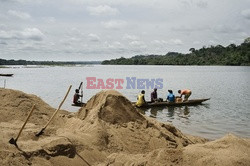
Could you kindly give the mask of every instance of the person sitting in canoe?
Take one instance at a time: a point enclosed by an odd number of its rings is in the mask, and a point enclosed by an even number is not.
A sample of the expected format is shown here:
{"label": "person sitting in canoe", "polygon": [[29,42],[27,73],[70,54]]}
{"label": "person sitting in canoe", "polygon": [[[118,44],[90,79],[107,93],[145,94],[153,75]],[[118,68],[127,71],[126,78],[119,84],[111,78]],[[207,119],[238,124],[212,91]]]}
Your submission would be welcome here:
{"label": "person sitting in canoe", "polygon": [[191,90],[187,89],[183,89],[185,90],[178,90],[179,95],[180,93],[180,97],[181,99],[184,94],[184,100],[182,101],[187,101],[189,97],[190,97],[192,93]]}
{"label": "person sitting in canoe", "polygon": [[151,102],[155,102],[158,101],[157,94],[157,88],[154,88],[154,90],[151,94]]}
{"label": "person sitting in canoe", "polygon": [[169,93],[167,97],[167,101],[170,102],[175,102],[175,95],[174,95],[172,90],[168,90]]}
{"label": "person sitting in canoe", "polygon": [[73,99],[73,103],[76,104],[80,104],[81,102],[79,100],[80,97],[82,97],[84,96],[79,94],[79,89],[76,89],[75,92]]}
{"label": "person sitting in canoe", "polygon": [[140,106],[146,105],[145,96],[144,98],[145,92],[143,89],[141,92],[142,93],[138,95],[136,105],[138,107],[142,107]]}

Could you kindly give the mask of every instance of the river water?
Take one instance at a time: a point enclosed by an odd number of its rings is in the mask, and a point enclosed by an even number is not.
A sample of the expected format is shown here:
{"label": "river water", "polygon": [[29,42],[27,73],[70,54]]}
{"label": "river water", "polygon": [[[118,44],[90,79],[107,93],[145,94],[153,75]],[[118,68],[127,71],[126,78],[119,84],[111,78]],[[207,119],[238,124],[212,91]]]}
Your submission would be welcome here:
{"label": "river water", "polygon": [[[215,139],[223,136],[228,133],[233,133],[242,137],[250,137],[250,67],[216,66],[119,66],[88,65],[84,66],[43,67],[25,66],[11,66],[11,68],[0,68],[0,73],[13,73],[14,77],[0,77],[0,87],[4,87],[12,89],[20,90],[24,92],[34,94],[40,97],[54,108],[57,108],[64,96],[69,86],[72,85],[73,87],[67,99],[62,108],[75,113],[79,108],[71,106],[72,98],[74,94],[74,89],[78,88],[80,82],[83,82],[83,101],[85,102],[101,89],[86,89],[87,84],[86,77],[94,77],[97,79],[101,79],[105,82],[108,78],[117,79],[122,79],[125,81],[122,85],[122,89],[117,89],[132,102],[136,100],[137,95],[141,90],[136,87],[133,89],[126,89],[126,78],[136,77],[136,80],[141,79],[162,79],[162,89],[158,89],[158,96],[165,99],[167,94],[167,90],[172,89],[176,95],[177,90],[187,88],[193,90],[190,99],[205,98],[212,98],[201,105],[196,106],[170,107],[166,107],[143,110],[146,115],[155,118],[160,121],[171,123],[181,130],[182,132],[211,139]],[[150,100],[150,94],[153,89],[146,89],[146,100]]]}

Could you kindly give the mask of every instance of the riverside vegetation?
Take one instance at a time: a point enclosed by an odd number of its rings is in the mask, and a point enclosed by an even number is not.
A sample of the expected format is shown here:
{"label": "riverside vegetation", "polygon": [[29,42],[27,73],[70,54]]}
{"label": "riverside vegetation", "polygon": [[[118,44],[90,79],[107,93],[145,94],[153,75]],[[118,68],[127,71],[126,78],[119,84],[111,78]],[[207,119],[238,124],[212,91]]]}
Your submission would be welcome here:
{"label": "riverside vegetation", "polygon": [[206,47],[205,46],[200,49],[196,50],[194,47],[189,49],[190,53],[186,54],[175,52],[169,52],[165,55],[138,55],[130,58],[126,58],[122,57],[117,59],[106,60],[101,63],[104,65],[160,65],[221,65],[244,66],[250,66],[250,36],[243,43],[239,45],[231,44],[225,47],[221,45]]}

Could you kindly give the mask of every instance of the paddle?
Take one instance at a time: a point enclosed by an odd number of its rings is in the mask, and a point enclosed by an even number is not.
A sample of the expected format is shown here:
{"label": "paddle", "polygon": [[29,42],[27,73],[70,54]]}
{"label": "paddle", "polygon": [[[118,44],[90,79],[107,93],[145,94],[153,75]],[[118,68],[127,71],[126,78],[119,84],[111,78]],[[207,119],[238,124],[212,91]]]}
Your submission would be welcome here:
{"label": "paddle", "polygon": [[78,89],[81,90],[81,96],[80,94],[81,100],[81,104],[82,106],[83,94],[83,88],[82,90],[83,85],[82,87],[83,82],[81,82]]}
{"label": "paddle", "polygon": [[67,97],[71,89],[72,85],[70,85],[68,90],[63,100],[60,104],[58,108],[51,117],[49,121],[48,120],[47,124],[41,129],[42,130],[35,135],[38,137],[43,134],[44,131],[52,120],[56,114],[60,109]]}
{"label": "paddle", "polygon": [[14,139],[15,138],[11,138],[9,141],[10,144],[14,144],[17,148],[18,147],[17,143],[16,143],[18,139],[21,134],[21,133],[25,126],[28,120],[33,112],[33,111],[35,107],[35,103],[32,107],[32,108],[26,119],[26,120],[19,132],[17,137]]}

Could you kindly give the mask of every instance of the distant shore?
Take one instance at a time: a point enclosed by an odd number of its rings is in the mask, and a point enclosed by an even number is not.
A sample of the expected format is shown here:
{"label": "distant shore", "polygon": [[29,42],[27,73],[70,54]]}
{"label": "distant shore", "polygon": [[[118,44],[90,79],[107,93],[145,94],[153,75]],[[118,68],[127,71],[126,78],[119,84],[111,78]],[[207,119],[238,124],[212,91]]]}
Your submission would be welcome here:
{"label": "distant shore", "polygon": [[8,60],[4,59],[0,59],[0,66],[9,65],[47,65],[51,66],[55,65],[56,66],[73,65],[80,65],[97,64],[101,64],[101,61],[35,61],[19,60],[13,60],[15,59]]}

